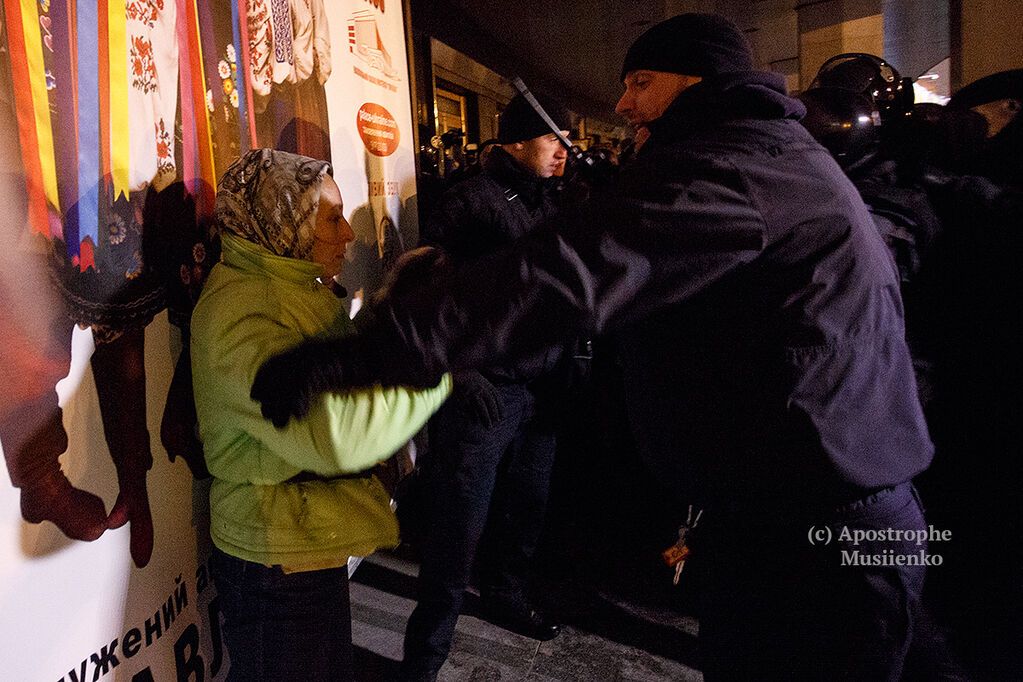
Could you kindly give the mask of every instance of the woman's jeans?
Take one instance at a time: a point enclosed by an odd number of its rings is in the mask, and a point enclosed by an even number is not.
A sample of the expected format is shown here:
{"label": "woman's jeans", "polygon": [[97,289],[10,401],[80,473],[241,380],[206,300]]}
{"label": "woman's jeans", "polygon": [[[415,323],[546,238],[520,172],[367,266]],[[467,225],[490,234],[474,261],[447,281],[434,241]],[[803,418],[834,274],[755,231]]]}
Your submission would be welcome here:
{"label": "woman's jeans", "polygon": [[227,680],[243,682],[301,680],[306,681],[323,680],[340,681],[353,680],[350,605],[347,567],[292,573],[285,573],[279,565],[270,567],[238,559],[214,548],[212,558],[213,574],[225,617],[224,635],[231,663]]}

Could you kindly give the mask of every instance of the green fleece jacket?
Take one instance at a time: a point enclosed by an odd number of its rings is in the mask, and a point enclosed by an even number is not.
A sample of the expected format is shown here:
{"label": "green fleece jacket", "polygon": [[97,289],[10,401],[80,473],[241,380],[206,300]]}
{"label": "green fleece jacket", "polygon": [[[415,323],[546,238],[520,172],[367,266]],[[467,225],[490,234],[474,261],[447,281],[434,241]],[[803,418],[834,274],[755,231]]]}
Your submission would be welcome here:
{"label": "green fleece jacket", "polygon": [[[248,397],[255,374],[266,359],[311,337],[342,337],[356,332],[338,298],[315,280],[322,268],[314,263],[273,255],[264,248],[230,235],[223,235],[223,260],[213,268],[192,316],[191,354],[195,399],[208,468],[214,477],[211,489],[211,531],[214,544],[227,554],[266,565],[281,565],[288,570],[309,570],[340,566],[351,556],[367,555],[379,547],[397,544],[397,526],[386,491],[375,477],[330,478],[364,471],[390,456],[420,428],[451,392],[450,375],[434,389],[380,388],[322,395],[305,419],[292,421],[281,430],[261,416],[259,405]],[[300,472],[312,472],[327,480],[288,482]]]}

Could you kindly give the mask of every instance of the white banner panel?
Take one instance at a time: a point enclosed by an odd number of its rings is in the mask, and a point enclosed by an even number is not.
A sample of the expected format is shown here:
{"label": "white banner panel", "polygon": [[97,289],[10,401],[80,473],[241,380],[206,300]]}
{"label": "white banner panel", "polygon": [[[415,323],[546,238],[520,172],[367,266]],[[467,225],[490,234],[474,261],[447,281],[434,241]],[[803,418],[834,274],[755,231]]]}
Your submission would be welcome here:
{"label": "white banner panel", "polygon": [[349,263],[341,278],[353,296],[367,284],[377,284],[382,271],[402,249],[414,247],[418,237],[413,129],[402,3],[393,1],[346,0],[331,3],[331,41],[335,67],[325,87],[331,106],[329,113],[331,148],[335,171],[345,204],[345,212],[358,238],[348,249]]}
{"label": "white banner panel", "polygon": [[[0,679],[23,682],[223,680],[229,667],[222,642],[215,590],[205,562],[209,550],[207,484],[195,481],[181,456],[171,462],[159,436],[181,337],[163,311],[145,327],[144,338],[118,336],[169,304],[174,322],[183,321],[213,260],[213,245],[205,240],[214,181],[234,158],[252,147],[267,146],[330,158],[357,240],[348,250],[343,282],[355,298],[373,290],[389,262],[418,239],[412,120],[402,4],[388,0],[138,0],[123,3],[97,2],[97,12],[68,13],[67,4],[2,1],[7,23],[0,35],[9,50],[11,81],[0,84],[0,148],[13,163],[0,172],[0,287],[0,445],[8,476],[0,476],[0,637],[5,653]],[[96,528],[121,498],[133,502],[111,528]],[[145,100],[157,124],[131,118],[131,103]],[[106,344],[104,365],[91,358],[94,348],[91,326]],[[62,412],[56,409],[51,386],[69,369],[70,377],[62,383]],[[94,381],[103,366],[123,368],[115,380]],[[58,338],[76,323],[72,354]],[[268,37],[283,35],[290,15],[292,40],[285,46]],[[43,264],[42,253],[56,254],[56,264]],[[156,137],[138,144],[152,127]],[[147,313],[130,318],[144,303]]]}

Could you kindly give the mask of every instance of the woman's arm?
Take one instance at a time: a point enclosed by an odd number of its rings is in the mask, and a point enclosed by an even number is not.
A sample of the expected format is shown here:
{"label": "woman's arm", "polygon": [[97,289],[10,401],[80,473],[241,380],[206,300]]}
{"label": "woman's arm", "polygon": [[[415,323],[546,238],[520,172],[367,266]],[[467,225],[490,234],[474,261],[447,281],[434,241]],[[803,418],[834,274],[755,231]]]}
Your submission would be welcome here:
{"label": "woman's arm", "polygon": [[[423,390],[372,387],[353,391],[326,393],[314,399],[310,412],[304,419],[291,421],[285,429],[279,429],[261,416],[259,404],[249,398],[249,387],[260,365],[271,356],[301,343],[305,337],[268,312],[239,310],[239,299],[228,288],[197,306],[193,322],[192,358],[197,409],[210,472],[221,479],[271,483],[286,479],[303,470],[327,476],[362,471],[387,458],[417,432],[451,392],[451,379],[446,374],[437,386]],[[230,300],[230,306],[220,304]]]}

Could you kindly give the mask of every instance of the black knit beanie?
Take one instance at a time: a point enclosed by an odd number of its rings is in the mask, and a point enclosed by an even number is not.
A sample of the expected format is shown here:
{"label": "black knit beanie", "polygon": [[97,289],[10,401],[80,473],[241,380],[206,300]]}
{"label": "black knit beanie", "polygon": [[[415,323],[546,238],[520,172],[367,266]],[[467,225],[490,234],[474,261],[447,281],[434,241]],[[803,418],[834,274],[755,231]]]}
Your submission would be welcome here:
{"label": "black knit beanie", "polygon": [[[499,117],[498,143],[507,144],[528,140],[551,133],[551,129],[535,111],[527,100],[520,93],[510,101]],[[533,94],[551,119],[555,122],[559,130],[570,130],[571,118],[569,112],[558,102],[544,96]]]}
{"label": "black knit beanie", "polygon": [[708,78],[721,74],[754,70],[752,50],[743,33],[729,20],[719,15],[696,13],[685,13],[664,21],[650,28],[633,43],[626,54],[621,73],[622,81],[629,72],[642,69]]}

